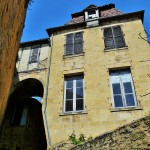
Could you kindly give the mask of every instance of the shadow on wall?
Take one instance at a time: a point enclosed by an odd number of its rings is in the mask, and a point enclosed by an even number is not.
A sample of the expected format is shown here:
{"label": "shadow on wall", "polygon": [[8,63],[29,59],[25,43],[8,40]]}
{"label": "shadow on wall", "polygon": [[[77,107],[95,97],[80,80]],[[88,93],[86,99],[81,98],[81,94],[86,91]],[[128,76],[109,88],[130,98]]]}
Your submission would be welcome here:
{"label": "shadow on wall", "polygon": [[27,149],[34,150],[45,150],[47,149],[45,132],[44,128],[42,112],[42,105],[39,100],[43,96],[44,90],[42,83],[38,80],[33,78],[29,78],[20,82],[16,85],[15,89],[10,96],[8,102],[8,104],[6,112],[4,119],[1,136],[0,139],[0,149],[13,149],[20,149],[29,150]]}

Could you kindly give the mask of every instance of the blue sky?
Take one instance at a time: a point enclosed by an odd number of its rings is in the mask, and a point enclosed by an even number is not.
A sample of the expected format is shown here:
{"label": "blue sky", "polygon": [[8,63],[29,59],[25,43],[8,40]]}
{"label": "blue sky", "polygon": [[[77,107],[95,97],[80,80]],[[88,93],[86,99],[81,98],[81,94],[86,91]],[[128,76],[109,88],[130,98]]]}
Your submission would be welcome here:
{"label": "blue sky", "polygon": [[27,41],[35,40],[43,38],[47,38],[48,36],[45,29],[48,28],[59,26],[63,25],[70,20],[71,20],[71,14],[77,12],[81,11],[89,5],[92,4],[99,6],[111,3],[114,3],[116,6],[116,8],[126,13],[131,12],[133,12],[141,10],[145,10],[144,25],[145,29],[150,33],[150,0],[99,0],[43,0],[34,0],[32,1],[36,1],[30,5],[28,9],[26,19],[24,31],[23,30],[22,42]]}

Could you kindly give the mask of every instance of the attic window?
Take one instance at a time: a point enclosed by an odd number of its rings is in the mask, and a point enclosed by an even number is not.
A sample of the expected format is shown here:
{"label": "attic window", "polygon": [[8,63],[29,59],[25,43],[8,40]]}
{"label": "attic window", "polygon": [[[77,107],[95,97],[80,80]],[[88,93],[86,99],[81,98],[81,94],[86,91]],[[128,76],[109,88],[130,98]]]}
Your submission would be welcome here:
{"label": "attic window", "polygon": [[88,19],[91,19],[96,18],[96,10],[89,10],[88,13]]}
{"label": "attic window", "polygon": [[90,9],[86,11],[85,12],[85,20],[91,20],[99,17],[99,13],[98,9]]}

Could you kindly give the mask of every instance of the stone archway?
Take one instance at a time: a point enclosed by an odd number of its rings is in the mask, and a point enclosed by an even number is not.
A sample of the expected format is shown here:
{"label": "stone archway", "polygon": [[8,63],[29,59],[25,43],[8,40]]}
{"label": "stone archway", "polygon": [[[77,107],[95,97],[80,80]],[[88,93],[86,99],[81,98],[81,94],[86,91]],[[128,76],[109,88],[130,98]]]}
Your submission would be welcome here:
{"label": "stone archway", "polygon": [[[29,78],[22,81],[17,84],[15,89],[12,93],[9,99],[8,106],[6,112],[6,114],[4,120],[1,138],[2,139],[0,143],[0,149],[2,148],[12,149],[17,150],[15,149],[25,150],[29,150],[27,149],[34,150],[45,150],[47,149],[45,132],[44,127],[42,113],[42,105],[39,99],[43,97],[44,89],[42,83],[38,80],[33,78]],[[3,147],[1,147],[5,145],[3,144],[6,140],[9,143]],[[9,137],[4,137],[7,133]]]}

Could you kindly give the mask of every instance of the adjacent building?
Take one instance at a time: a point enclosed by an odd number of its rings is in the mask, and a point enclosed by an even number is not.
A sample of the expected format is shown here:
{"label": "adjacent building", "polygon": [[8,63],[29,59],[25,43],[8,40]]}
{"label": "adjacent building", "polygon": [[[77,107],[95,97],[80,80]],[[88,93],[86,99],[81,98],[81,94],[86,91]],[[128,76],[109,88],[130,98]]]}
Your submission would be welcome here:
{"label": "adjacent building", "polygon": [[[144,37],[146,36],[143,26],[144,11],[128,13],[124,13],[116,9],[114,4],[109,4],[104,6],[99,6],[91,5],[80,12],[72,14],[72,20],[62,26],[46,29],[50,39],[43,39],[22,43],[18,56],[18,60],[16,66],[17,69],[9,99],[10,104],[7,111],[3,126],[2,139],[0,143],[0,148],[6,147],[9,149],[13,146],[20,149],[24,146],[28,149],[34,149],[38,139],[42,143],[38,145],[39,150],[44,144],[45,150],[47,141],[47,148],[52,145],[64,140],[67,140],[70,134],[75,133],[78,137],[81,133],[88,137],[95,137],[101,134],[112,130],[149,114],[150,100],[150,76],[149,72],[150,68],[150,48],[148,43],[140,38],[139,34]],[[13,141],[13,137],[25,139],[31,138],[30,142],[18,142]],[[13,131],[9,139],[12,142],[8,144],[8,138],[4,137],[9,131]],[[40,133],[36,135],[37,139],[33,138],[35,132]],[[22,135],[25,129],[28,136]],[[35,126],[41,122],[42,126]],[[16,134],[16,129],[20,131]],[[33,106],[37,104],[41,106]],[[38,111],[40,115],[36,115]],[[19,114],[15,115],[17,111]],[[20,109],[17,108],[18,104]]]}

